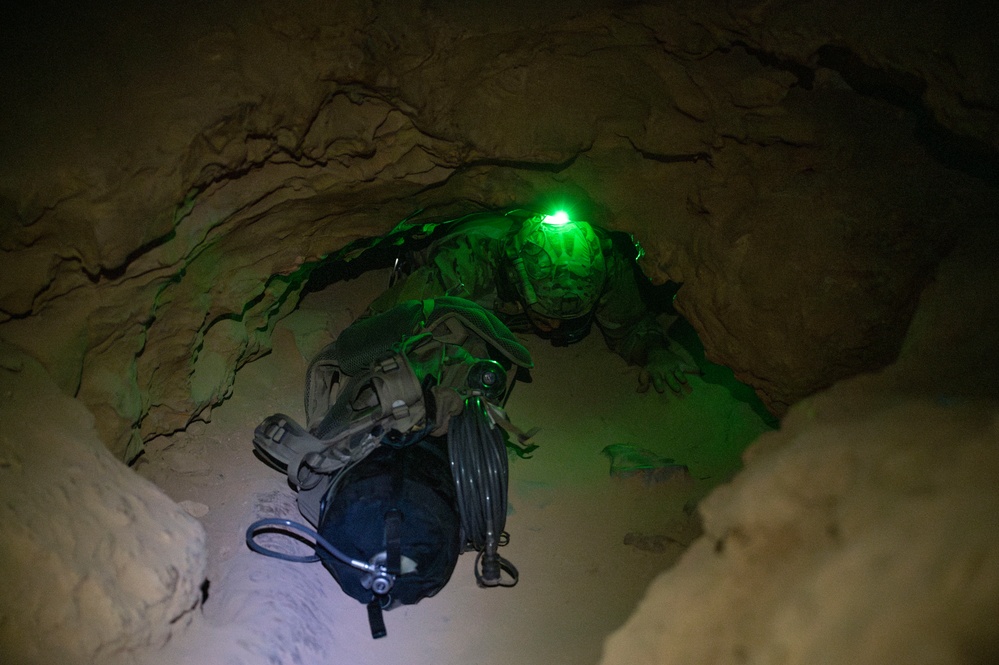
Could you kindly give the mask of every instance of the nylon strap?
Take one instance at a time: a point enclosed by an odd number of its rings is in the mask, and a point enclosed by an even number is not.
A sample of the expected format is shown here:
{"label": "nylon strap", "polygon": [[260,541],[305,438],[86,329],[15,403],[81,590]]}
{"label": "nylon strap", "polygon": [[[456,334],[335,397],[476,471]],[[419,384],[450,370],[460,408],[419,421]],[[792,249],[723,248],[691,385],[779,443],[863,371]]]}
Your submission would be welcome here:
{"label": "nylon strap", "polygon": [[384,620],[383,613],[379,598],[377,597],[367,604],[367,610],[370,629],[373,639],[377,639],[387,636],[387,631]]}

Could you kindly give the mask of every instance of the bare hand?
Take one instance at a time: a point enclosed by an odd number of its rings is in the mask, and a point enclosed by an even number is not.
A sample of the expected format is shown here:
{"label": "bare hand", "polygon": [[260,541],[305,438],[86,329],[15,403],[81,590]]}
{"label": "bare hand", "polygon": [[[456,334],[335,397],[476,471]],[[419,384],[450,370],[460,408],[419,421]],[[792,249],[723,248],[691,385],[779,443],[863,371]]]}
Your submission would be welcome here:
{"label": "bare hand", "polygon": [[664,392],[667,385],[674,394],[680,395],[683,388],[690,390],[686,374],[702,374],[701,370],[670,350],[663,348],[650,351],[646,365],[640,372],[638,391],[645,393],[651,384],[659,394]]}

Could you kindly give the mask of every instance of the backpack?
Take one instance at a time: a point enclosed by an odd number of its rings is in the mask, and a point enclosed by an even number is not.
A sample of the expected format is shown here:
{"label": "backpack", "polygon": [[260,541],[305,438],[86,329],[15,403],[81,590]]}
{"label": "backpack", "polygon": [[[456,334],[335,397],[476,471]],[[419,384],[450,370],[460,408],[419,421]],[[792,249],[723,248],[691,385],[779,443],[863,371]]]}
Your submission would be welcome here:
{"label": "backpack", "polygon": [[[384,313],[355,322],[314,358],[307,370],[305,392],[306,428],[281,413],[266,418],[254,431],[254,447],[265,460],[284,470],[297,493],[298,509],[315,530],[287,520],[259,520],[247,530],[247,544],[257,552],[295,561],[322,561],[345,593],[367,605],[373,637],[386,634],[381,611],[434,595],[447,584],[459,555],[467,549],[479,550],[475,574],[480,586],[513,586],[519,573],[496,552],[504,537],[507,486],[507,444],[501,428],[516,436],[521,445],[530,437],[511,425],[502,407],[516,379],[529,379],[530,355],[495,315],[472,302],[445,296],[434,300],[405,302]],[[303,530],[317,542],[315,557],[290,557],[262,547],[255,540],[256,530],[275,525]],[[522,455],[532,450],[509,444]]]}

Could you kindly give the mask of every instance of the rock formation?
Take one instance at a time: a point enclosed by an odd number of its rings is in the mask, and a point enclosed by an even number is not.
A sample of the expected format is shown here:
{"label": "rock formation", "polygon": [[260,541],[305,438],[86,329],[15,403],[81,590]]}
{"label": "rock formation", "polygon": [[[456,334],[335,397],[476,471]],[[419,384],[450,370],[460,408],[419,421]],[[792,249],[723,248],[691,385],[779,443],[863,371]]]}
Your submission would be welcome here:
{"label": "rock formation", "polygon": [[[62,388],[96,412],[102,436],[117,455],[131,460],[146,438],[181,428],[226,397],[235,368],[266,351],[272,322],[292,309],[312,266],[353,239],[383,233],[416,208],[440,213],[469,207],[565,203],[581,216],[634,233],[648,251],[644,266],[653,279],[683,282],[677,305],[699,330],[711,355],[756,388],[776,412],[836,379],[892,361],[920,290],[956,229],[994,204],[994,189],[932,159],[935,143],[974,144],[995,160],[995,76],[984,64],[994,44],[939,7],[915,12],[854,8],[869,24],[808,4],[782,8],[753,2],[721,12],[700,4],[600,6],[571,10],[529,2],[501,11],[436,3],[282,9],[260,2],[230,13],[185,14],[178,8],[123,15],[114,27],[86,14],[79,34],[23,31],[14,42],[25,64],[14,71],[12,111],[5,118],[2,180],[5,277],[0,297],[3,336],[40,359]],[[916,139],[932,131],[937,143]]]}
{"label": "rock formation", "polygon": [[[292,311],[313,270],[353,240],[381,235],[410,213],[455,214],[483,207],[566,205],[579,217],[632,233],[647,249],[642,266],[654,282],[682,282],[676,305],[697,330],[712,360],[731,367],[776,413],[840,379],[883,367],[896,359],[921,291],[965,227],[995,214],[999,94],[994,6],[959,9],[945,3],[702,2],[466,3],[427,0],[423,2],[171,3],[163,8],[121,9],[109,19],[97,5],[29,9],[3,26],[5,111],[0,116],[0,340],[42,366],[63,394],[87,406],[101,440],[119,460],[135,460],[147,440],[205,418],[230,393],[236,369],[266,352],[275,322]],[[189,566],[171,603],[194,603],[198,565]],[[84,510],[102,511],[112,498],[95,496]],[[124,494],[142,491],[109,479]]]}
{"label": "rock formation", "polygon": [[999,403],[998,352],[980,332],[999,330],[999,298],[990,287],[999,277],[999,267],[991,257],[999,248],[999,235],[993,228],[970,235],[941,266],[936,284],[926,290],[899,360],[886,370],[850,379],[793,406],[778,432],[764,434],[746,451],[746,467],[730,485],[718,489],[700,506],[706,534],[686,552],[676,567],[660,576],[628,623],[607,641],[603,665],[787,662],[914,663],[989,663],[999,657],[999,525],[995,518],[999,505]]}
{"label": "rock formation", "polygon": [[201,600],[206,558],[203,527],[159,490],[115,459],[97,437],[93,415],[79,402],[61,392],[37,361],[4,345],[0,350],[0,421],[4,424],[0,439],[0,520],[4,531],[0,546],[0,567],[4,572],[3,592],[0,596],[0,644],[5,664],[112,662],[146,648],[163,646],[174,632],[187,624]]}

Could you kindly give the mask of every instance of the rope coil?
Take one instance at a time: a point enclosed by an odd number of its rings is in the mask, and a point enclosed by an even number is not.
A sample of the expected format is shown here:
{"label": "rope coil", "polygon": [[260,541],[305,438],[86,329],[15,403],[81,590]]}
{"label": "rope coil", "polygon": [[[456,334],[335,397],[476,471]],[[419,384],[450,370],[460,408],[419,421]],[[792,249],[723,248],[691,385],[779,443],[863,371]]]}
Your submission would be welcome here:
{"label": "rope coil", "polygon": [[[479,552],[474,569],[479,586],[512,586],[517,583],[518,571],[511,563],[498,554],[499,546],[505,544],[509,537],[505,531],[507,511],[508,461],[504,439],[500,430],[492,424],[484,400],[477,396],[467,399],[463,411],[452,418],[448,438],[449,457],[454,478],[461,525],[466,543]],[[510,579],[502,578],[505,572]]]}

